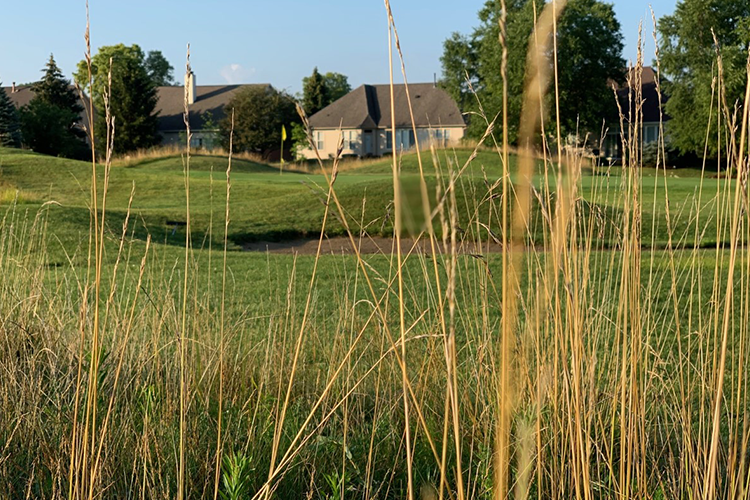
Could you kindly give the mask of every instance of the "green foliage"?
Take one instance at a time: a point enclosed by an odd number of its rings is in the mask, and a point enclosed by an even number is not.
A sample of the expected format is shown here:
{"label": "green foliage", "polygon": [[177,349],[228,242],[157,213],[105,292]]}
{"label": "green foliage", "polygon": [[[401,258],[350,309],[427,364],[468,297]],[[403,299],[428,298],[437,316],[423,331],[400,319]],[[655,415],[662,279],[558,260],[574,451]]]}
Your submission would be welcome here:
{"label": "green foliage", "polygon": [[250,474],[253,469],[251,466],[252,459],[241,453],[230,453],[224,457],[222,465],[222,487],[220,491],[220,496],[222,500],[242,500],[250,496]]}
{"label": "green foliage", "polygon": [[0,146],[17,148],[21,146],[21,130],[17,111],[4,89],[0,88]]}
{"label": "green foliage", "polygon": [[235,117],[233,148],[234,152],[253,152],[266,155],[274,149],[279,147],[282,124],[288,128],[294,123],[299,121],[294,102],[290,96],[269,86],[254,85],[246,87],[239,91],[225,107],[226,116],[219,124],[220,141],[223,147],[228,149],[231,129],[231,118],[233,108]]}
{"label": "green foliage", "polygon": [[302,150],[308,147],[309,145],[306,128],[301,123],[295,122],[292,126],[291,134],[292,144],[292,150],[295,160],[299,160],[303,159]]}
{"label": "green foliage", "polygon": [[[558,24],[558,71],[561,124],[565,133],[584,132],[589,131],[599,133],[603,119],[614,119],[616,115],[616,104],[607,80],[622,80],[625,63],[621,56],[623,46],[619,23],[615,17],[612,5],[596,0],[570,0],[563,12]],[[440,85],[453,96],[465,112],[479,111],[476,97],[472,95],[467,80],[471,83],[488,119],[491,120],[502,111],[503,82],[500,74],[502,50],[499,40],[499,8],[497,2],[488,0],[478,14],[480,24],[469,37],[454,33],[445,43],[442,57],[443,75]],[[526,80],[526,60],[529,40],[533,31],[535,18],[541,11],[544,1],[510,0],[507,5],[508,91],[509,136],[512,143],[516,140],[521,113],[523,91]],[[468,135],[477,138],[485,131],[487,123],[475,116],[470,120]],[[554,106],[548,106],[550,121],[554,120]],[[553,98],[551,94],[547,99],[550,104]]]}
{"label": "green foliage", "polygon": [[44,74],[41,80],[33,84],[31,88],[34,92],[34,99],[73,112],[76,116],[75,122],[80,121],[80,113],[84,110],[80,102],[80,97],[72,86],[70,81],[64,77],[54,58],[52,53],[43,72]]}
{"label": "green foliage", "polygon": [[443,76],[438,85],[447,91],[462,110],[470,109],[473,103],[474,97],[470,90],[479,88],[477,63],[478,55],[473,39],[455,31],[444,43],[444,51],[441,57],[441,62],[443,69]]}
{"label": "green foliage", "polygon": [[303,87],[302,106],[308,116],[310,116],[352,91],[351,87],[346,76],[340,73],[330,72],[321,75],[316,67],[311,75],[303,78],[302,83]]}
{"label": "green foliage", "polygon": [[115,119],[115,130],[114,149],[116,153],[123,153],[156,145],[160,142],[157,132],[157,118],[155,111],[157,101],[156,88],[146,66],[144,53],[138,45],[127,46],[120,44],[101,47],[92,59],[92,85],[89,89],[87,64],[85,60],[80,62],[74,77],[77,82],[92,92],[99,118],[95,125],[96,138],[101,144],[106,136],[106,124],[103,118],[105,106],[104,96],[108,91],[108,74],[110,70],[110,60],[112,76],[109,102],[111,114]]}
{"label": "green foliage", "polygon": [[328,72],[323,75],[323,80],[328,96],[328,102],[326,105],[335,101],[347,94],[352,90],[347,77],[340,73],[332,72]]}
{"label": "green foliage", "polygon": [[80,123],[83,110],[78,93],[72,87],[70,81],[65,79],[51,54],[42,79],[33,85],[34,97],[29,104],[19,110],[22,132],[25,145],[39,153],[70,158],[85,158],[89,148],[84,141],[86,134]]}
{"label": "green foliage", "polygon": [[302,105],[305,111],[309,116],[316,113],[327,105],[330,101],[328,95],[328,91],[326,87],[322,76],[316,66],[310,76],[303,78],[303,94]]}
{"label": "green foliage", "polygon": [[[667,130],[675,146],[683,153],[693,152],[702,155],[706,144],[706,128],[709,124],[712,96],[716,94],[712,83],[717,76],[716,51],[712,30],[716,36],[723,61],[723,74],[724,98],[732,114],[735,103],[743,104],[747,72],[746,65],[748,47],[750,43],[750,4],[745,0],[684,0],[678,3],[673,14],[659,19],[661,66],[666,77],[665,90],[669,98],[664,109],[673,119],[667,123]],[[717,145],[715,140],[708,140],[709,155],[716,156]],[[716,137],[716,115],[713,116],[709,137]],[[717,110],[717,104],[714,100],[713,109]]]}
{"label": "green foliage", "polygon": [[144,62],[144,65],[149,76],[155,86],[166,86],[175,85],[173,73],[174,68],[159,50],[152,50],[148,52]]}
{"label": "green foliage", "polygon": [[25,145],[34,151],[49,155],[81,159],[85,158],[89,150],[86,144],[80,137],[82,130],[76,127],[76,123],[81,116],[69,109],[65,109],[51,104],[43,100],[34,98],[27,106],[22,107],[19,111],[23,136]]}

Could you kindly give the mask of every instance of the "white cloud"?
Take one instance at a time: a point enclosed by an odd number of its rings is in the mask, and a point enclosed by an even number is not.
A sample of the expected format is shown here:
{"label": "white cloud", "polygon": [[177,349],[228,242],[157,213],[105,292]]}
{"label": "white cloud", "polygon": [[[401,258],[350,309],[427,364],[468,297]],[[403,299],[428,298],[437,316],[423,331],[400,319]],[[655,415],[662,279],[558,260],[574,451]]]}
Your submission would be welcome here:
{"label": "white cloud", "polygon": [[244,68],[241,64],[233,63],[223,67],[220,71],[220,74],[227,84],[234,84],[247,83],[254,74],[255,72],[255,68]]}

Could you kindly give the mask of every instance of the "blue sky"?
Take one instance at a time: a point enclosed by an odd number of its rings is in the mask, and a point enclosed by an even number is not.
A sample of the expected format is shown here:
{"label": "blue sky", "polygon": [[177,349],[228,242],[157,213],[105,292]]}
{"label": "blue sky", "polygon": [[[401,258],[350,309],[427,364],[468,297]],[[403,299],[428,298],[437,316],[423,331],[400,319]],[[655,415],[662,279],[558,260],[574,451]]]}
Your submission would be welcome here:
{"label": "blue sky", "polygon": [[[92,51],[101,45],[138,43],[144,50],[160,49],[175,68],[175,75],[181,83],[184,72],[186,43],[191,43],[191,60],[198,84],[249,83],[268,83],[293,93],[300,90],[302,77],[310,74],[315,65],[323,72],[334,71],[347,75],[353,87],[366,83],[384,83],[388,81],[387,46],[387,21],[382,0],[203,0],[90,0]],[[84,55],[85,0],[17,0],[3,3],[3,28],[0,32],[0,78],[5,84],[28,82],[37,79],[51,52],[67,76]],[[406,60],[407,76],[410,82],[432,81],[434,72],[440,75],[441,43],[454,31],[468,33],[478,23],[476,14],[485,0],[391,0]],[[614,0],[615,11],[623,29],[626,59],[635,60],[639,20],[644,19],[647,61],[652,59],[651,22],[647,0]],[[651,0],[657,17],[672,12],[677,0]]]}

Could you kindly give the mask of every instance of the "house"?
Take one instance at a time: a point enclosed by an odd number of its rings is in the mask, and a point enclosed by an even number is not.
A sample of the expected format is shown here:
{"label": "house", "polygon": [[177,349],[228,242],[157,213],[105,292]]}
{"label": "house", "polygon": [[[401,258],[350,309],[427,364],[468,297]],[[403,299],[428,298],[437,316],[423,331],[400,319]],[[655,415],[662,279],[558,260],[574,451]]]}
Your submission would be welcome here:
{"label": "house", "polygon": [[[645,146],[651,143],[655,143],[659,140],[660,124],[669,120],[669,116],[664,113],[663,107],[668,97],[662,94],[661,99],[661,107],[656,86],[656,73],[652,67],[642,67],[640,78],[642,107],[642,120],[640,134],[642,145]],[[618,100],[623,114],[626,127],[635,119],[635,94],[632,85],[638,83],[638,79],[634,69],[630,69],[626,84],[619,86],[615,84]],[[602,155],[608,158],[621,158],[622,141],[619,122],[615,125],[610,126],[604,141]]]}
{"label": "house", "polygon": [[[17,85],[13,82],[12,86],[2,87],[12,104],[18,109],[29,104],[35,96],[35,92],[31,84]],[[70,87],[78,97],[78,103],[82,109],[79,123],[75,125],[77,128],[84,129],[89,120],[86,109],[87,110],[90,104],[88,100],[88,96],[84,94],[82,99],[76,87],[72,84]],[[89,144],[88,134],[85,134],[86,143]]]}
{"label": "house", "polygon": [[185,86],[163,86],[157,87],[157,95],[158,99],[156,110],[158,117],[158,131],[162,138],[162,145],[175,145],[184,144],[186,129],[184,118],[185,90],[187,87],[187,94],[191,135],[191,147],[199,147],[212,148],[215,144],[218,137],[218,124],[225,116],[225,107],[240,90],[249,86],[259,86],[271,88],[269,84],[238,85],[196,85],[195,73],[190,73],[185,76]]}
{"label": "house", "polygon": [[[408,89],[411,97],[416,133],[412,125],[405,84],[394,85],[395,138],[392,133],[391,98],[391,85],[362,85],[310,117],[309,122],[315,143],[322,159],[336,156],[340,128],[343,137],[343,149],[341,154],[361,157],[378,156],[392,152],[395,145],[398,150],[408,150],[417,146],[424,147],[434,143],[444,146],[456,144],[464,135],[466,127],[463,117],[455,101],[443,90],[431,84],[410,84]],[[300,152],[306,158],[311,159],[316,157],[314,149],[306,148]]]}
{"label": "house", "polygon": [[3,89],[17,109],[29,104],[34,97],[35,94],[30,85],[24,85],[16,86],[15,82],[10,86],[5,86],[1,88]]}
{"label": "house", "polygon": [[[6,86],[2,87],[16,108],[19,109],[24,106],[28,105],[35,96],[35,94],[31,84],[20,85],[16,86],[15,82],[10,86]],[[74,85],[69,86],[78,97],[78,104],[85,110],[81,112],[82,122],[85,122],[87,118],[85,109],[89,106],[88,97],[84,95],[85,102],[82,101],[77,89]]]}

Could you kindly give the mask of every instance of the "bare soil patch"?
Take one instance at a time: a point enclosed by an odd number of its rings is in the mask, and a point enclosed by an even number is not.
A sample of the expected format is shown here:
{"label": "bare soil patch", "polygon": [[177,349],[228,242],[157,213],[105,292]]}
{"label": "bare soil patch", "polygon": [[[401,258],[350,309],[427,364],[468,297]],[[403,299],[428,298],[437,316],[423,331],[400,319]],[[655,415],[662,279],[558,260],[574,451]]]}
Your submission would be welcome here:
{"label": "bare soil patch", "polygon": [[[276,242],[264,241],[248,243],[243,246],[245,251],[254,252],[265,252],[273,254],[285,254],[316,255],[318,243],[318,238],[307,238]],[[389,255],[395,253],[395,240],[391,238],[369,236],[355,239],[361,254],[378,254]],[[323,239],[321,254],[350,255],[355,253],[348,237],[332,237]],[[417,252],[431,255],[432,250],[429,238],[424,238],[417,241],[411,238],[401,238],[402,253]],[[488,246],[485,242],[480,247],[474,242],[464,242],[457,245],[457,252],[463,254],[479,254],[499,252],[501,246],[493,243]],[[441,241],[437,247],[438,253],[445,253],[451,249],[445,248]]]}

